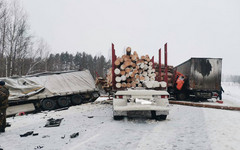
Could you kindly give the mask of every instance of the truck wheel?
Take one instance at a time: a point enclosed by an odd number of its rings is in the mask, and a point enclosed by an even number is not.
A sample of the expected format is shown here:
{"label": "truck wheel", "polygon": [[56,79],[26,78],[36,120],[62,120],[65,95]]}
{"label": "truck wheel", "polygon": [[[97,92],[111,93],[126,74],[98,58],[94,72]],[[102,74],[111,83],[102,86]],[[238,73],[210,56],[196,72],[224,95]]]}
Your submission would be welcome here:
{"label": "truck wheel", "polygon": [[68,97],[60,97],[60,99],[59,97],[57,101],[59,106],[62,107],[66,107],[70,105],[68,104],[70,104],[68,99],[66,98]]}
{"label": "truck wheel", "polygon": [[113,116],[113,119],[116,120],[120,120],[124,119],[124,116]]}
{"label": "truck wheel", "polygon": [[100,96],[98,92],[93,92],[92,95],[92,100],[90,100],[94,102],[99,96]]}
{"label": "truck wheel", "polygon": [[52,99],[44,99],[42,102],[42,106],[44,110],[53,110],[56,106],[56,101]]}
{"label": "truck wheel", "polygon": [[158,115],[157,117],[156,112],[157,111],[151,111],[152,118],[158,120],[166,120],[167,116],[168,115]]}
{"label": "truck wheel", "polygon": [[83,100],[82,96],[78,95],[73,95],[71,99],[71,101],[73,105],[77,105],[81,104]]}
{"label": "truck wheel", "polygon": [[168,115],[161,115],[158,117],[162,120],[166,120],[167,116]]}
{"label": "truck wheel", "polygon": [[185,93],[180,93],[177,95],[177,99],[180,100],[186,100],[187,97]]}
{"label": "truck wheel", "polygon": [[156,111],[151,111],[151,116],[154,120],[156,117]]}

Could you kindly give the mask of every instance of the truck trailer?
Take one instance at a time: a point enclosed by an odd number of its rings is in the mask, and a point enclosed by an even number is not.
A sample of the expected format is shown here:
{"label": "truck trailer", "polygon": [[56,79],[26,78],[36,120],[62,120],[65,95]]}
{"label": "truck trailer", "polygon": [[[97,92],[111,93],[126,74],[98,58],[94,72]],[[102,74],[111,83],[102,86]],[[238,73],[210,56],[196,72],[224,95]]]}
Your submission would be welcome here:
{"label": "truck trailer", "polygon": [[189,99],[187,98],[204,99],[209,99],[213,97],[214,92],[219,93],[217,92],[221,90],[221,83],[222,63],[222,59],[220,58],[191,58],[185,62],[175,67],[174,68],[174,82],[173,87],[169,87],[169,93],[175,95],[177,99],[182,100]]}
{"label": "truck trailer", "polygon": [[52,72],[48,72],[31,75],[20,77],[16,77],[0,78],[0,80],[5,81],[6,85],[9,89],[10,93],[9,100],[8,116],[19,112],[31,111],[40,109],[45,110],[52,110],[58,108],[68,107],[71,105],[78,105],[85,102],[91,102],[96,100],[100,96],[98,90],[95,85],[95,82],[88,69],[83,71],[72,71]]}

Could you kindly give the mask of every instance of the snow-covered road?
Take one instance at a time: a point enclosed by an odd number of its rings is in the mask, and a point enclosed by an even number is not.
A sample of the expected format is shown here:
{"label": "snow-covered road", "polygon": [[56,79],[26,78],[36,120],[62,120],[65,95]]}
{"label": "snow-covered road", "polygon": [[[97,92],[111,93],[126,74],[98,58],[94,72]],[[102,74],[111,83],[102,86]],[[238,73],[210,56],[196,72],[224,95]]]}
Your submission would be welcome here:
{"label": "snow-covered road", "polygon": [[[54,112],[54,111],[15,117],[6,119],[13,125],[10,127],[6,128],[6,132],[0,134],[0,148],[7,150],[22,150],[45,149],[43,150],[64,149],[77,150],[82,149],[92,150],[101,149],[108,150],[117,149],[115,150],[130,149],[144,150],[155,149],[173,149],[180,150],[187,149],[191,150],[194,149],[205,150],[212,149],[216,150],[235,149],[239,149],[240,135],[240,111],[235,111],[219,110],[206,108],[188,107],[190,106],[171,105],[170,115],[168,117],[166,121],[158,121],[148,118],[126,118],[120,121],[114,121],[112,118],[112,106],[108,104],[86,104],[72,107],[67,110]],[[59,127],[45,128],[44,126],[48,118],[64,118],[60,126]],[[34,131],[34,133],[40,133],[36,136],[20,137],[19,135],[29,131]],[[79,136],[71,139],[70,135],[75,132],[79,132]]]}

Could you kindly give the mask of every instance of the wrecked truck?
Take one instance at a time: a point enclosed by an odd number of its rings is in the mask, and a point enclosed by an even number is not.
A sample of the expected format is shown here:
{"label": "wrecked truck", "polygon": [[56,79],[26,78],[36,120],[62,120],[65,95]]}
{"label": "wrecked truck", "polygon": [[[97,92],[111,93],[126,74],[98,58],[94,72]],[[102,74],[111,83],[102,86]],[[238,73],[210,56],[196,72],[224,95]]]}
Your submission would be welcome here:
{"label": "wrecked truck", "polygon": [[214,93],[218,93],[219,90],[220,92],[221,86],[222,62],[222,58],[192,58],[174,68],[174,74],[175,78],[174,83],[174,87],[168,87],[168,90],[170,94],[175,95],[176,98],[180,100],[184,100],[189,98],[202,99],[209,99],[215,96]]}
{"label": "wrecked truck", "polygon": [[1,78],[0,79],[1,80],[5,81],[6,85],[9,89],[10,93],[9,100],[9,106],[10,113],[18,113],[13,111],[19,110],[24,112],[31,108],[37,109],[50,110],[54,110],[52,109],[67,107],[71,105],[78,105],[85,102],[92,102],[96,100],[100,95],[98,90],[95,86],[95,82],[88,69],[83,71],[77,71],[55,72],[48,72],[31,75],[21,77],[17,77]]}

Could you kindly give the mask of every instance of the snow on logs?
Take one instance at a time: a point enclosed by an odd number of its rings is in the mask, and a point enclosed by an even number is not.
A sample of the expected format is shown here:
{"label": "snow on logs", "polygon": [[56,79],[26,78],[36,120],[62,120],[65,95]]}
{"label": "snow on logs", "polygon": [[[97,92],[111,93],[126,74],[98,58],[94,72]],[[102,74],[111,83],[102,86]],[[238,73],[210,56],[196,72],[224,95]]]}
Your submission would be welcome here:
{"label": "snow on logs", "polygon": [[144,85],[148,87],[149,88],[159,87],[161,85],[156,82],[154,82],[155,80],[156,75],[155,70],[153,67],[153,62],[152,64],[151,60],[148,55],[143,56],[139,57],[136,51],[132,52],[130,47],[127,47],[126,51],[126,55],[121,56],[123,57],[118,57],[114,63],[115,64],[115,68],[114,72],[116,76],[115,79],[117,88],[124,88],[137,87],[141,87]]}

